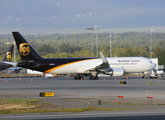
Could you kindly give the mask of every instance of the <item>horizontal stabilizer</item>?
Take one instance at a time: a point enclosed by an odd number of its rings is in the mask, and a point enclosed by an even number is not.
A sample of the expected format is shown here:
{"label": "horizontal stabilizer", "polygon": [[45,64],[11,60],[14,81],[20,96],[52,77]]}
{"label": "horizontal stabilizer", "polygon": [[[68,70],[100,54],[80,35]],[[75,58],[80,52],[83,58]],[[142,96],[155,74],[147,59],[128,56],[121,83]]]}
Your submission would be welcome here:
{"label": "horizontal stabilizer", "polygon": [[17,65],[17,62],[13,62],[1,61],[4,63],[15,66]]}

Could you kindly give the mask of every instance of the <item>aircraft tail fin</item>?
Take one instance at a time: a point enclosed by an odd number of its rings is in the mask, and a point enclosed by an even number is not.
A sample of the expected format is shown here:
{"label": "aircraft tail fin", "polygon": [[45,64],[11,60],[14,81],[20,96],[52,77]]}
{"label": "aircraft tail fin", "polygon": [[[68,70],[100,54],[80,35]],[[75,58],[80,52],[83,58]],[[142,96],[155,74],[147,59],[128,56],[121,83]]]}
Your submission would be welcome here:
{"label": "aircraft tail fin", "polygon": [[14,49],[14,45],[11,45],[4,56],[2,60],[3,61],[7,61],[11,62],[12,58],[13,51]]}
{"label": "aircraft tail fin", "polygon": [[19,32],[12,32],[13,35],[18,49],[18,51],[22,60],[22,61],[26,61],[39,59],[43,59],[33,48],[22,36]]}

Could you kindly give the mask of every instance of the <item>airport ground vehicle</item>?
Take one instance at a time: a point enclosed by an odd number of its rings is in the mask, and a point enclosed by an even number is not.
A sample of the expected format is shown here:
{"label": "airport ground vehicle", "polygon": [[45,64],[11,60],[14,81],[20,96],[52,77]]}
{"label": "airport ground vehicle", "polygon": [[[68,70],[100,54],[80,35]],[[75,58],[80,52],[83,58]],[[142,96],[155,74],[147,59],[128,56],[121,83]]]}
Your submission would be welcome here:
{"label": "airport ground vehicle", "polygon": [[45,76],[47,78],[52,78],[53,76],[53,74],[50,74],[46,73]]}

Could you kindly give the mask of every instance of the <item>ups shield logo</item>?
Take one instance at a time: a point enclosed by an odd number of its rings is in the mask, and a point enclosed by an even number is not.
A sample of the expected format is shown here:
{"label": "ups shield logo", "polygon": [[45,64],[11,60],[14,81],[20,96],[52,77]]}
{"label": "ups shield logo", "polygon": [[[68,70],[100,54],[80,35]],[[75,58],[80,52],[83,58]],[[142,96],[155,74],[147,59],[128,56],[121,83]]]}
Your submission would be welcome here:
{"label": "ups shield logo", "polygon": [[11,61],[11,52],[7,52],[7,53],[6,57],[7,61]]}
{"label": "ups shield logo", "polygon": [[20,54],[24,56],[28,55],[30,51],[30,47],[28,43],[22,43],[21,45],[20,43],[19,50]]}

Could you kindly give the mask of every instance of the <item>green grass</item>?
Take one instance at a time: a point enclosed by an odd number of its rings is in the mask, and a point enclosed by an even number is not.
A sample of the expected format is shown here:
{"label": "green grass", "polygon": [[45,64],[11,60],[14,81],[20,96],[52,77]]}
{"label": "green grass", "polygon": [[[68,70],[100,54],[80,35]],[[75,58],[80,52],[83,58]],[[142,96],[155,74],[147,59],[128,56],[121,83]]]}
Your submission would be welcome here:
{"label": "green grass", "polygon": [[[159,104],[155,104],[151,103],[153,104],[141,103],[123,103],[123,105],[157,105]],[[122,104],[121,102],[120,104]]]}
{"label": "green grass", "polygon": [[55,112],[65,112],[74,113],[88,111],[120,111],[129,110],[131,109],[123,108],[115,108],[117,107],[113,108],[108,108],[94,107],[87,107],[85,108],[73,108],[63,109],[65,108],[61,109],[47,110],[41,110],[43,109],[36,110],[38,109],[34,110],[34,109],[29,110],[31,109],[27,110],[20,110],[22,109],[16,110],[0,110],[0,114],[11,113],[40,113]]}
{"label": "green grass", "polygon": [[150,84],[154,84],[153,83],[150,79],[149,82]]}
{"label": "green grass", "polygon": [[17,103],[35,103],[40,101],[41,100],[33,99],[12,99],[8,100],[1,100],[4,102]]}
{"label": "green grass", "polygon": [[[65,112],[72,113],[88,111],[119,111],[132,110],[136,110],[132,108],[118,106],[112,107],[113,106],[109,107],[92,107],[76,108],[69,108],[65,109],[63,106],[61,109],[43,109],[43,105],[45,108],[45,105],[48,106],[46,105],[50,106],[50,104],[45,103],[38,105],[33,105],[34,107],[32,108],[30,107],[31,103],[35,103],[40,101],[41,100],[33,99],[12,99],[8,100],[0,100],[6,103],[4,104],[10,105],[12,103],[16,104],[20,105],[20,103],[25,103],[25,107],[27,106],[28,108],[16,108],[6,109],[2,108],[0,111],[0,114],[4,114],[11,113],[15,114],[16,113],[40,113],[57,112]],[[123,103],[123,105],[165,105],[165,104],[152,104],[136,103]],[[115,104],[117,103],[112,103]],[[121,102],[120,104],[122,104]]]}

